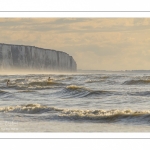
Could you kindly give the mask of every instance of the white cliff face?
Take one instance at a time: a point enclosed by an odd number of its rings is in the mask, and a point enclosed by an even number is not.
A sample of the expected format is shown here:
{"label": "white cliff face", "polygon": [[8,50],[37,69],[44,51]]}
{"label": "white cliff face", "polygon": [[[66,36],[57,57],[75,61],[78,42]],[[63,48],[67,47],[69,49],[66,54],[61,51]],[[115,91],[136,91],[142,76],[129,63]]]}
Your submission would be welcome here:
{"label": "white cliff face", "polygon": [[33,70],[60,71],[76,71],[77,67],[76,63],[73,58],[74,57],[70,56],[66,53],[59,51],[58,51],[47,49],[40,48],[32,46],[15,45],[5,44],[0,44],[0,70],[20,69]]}

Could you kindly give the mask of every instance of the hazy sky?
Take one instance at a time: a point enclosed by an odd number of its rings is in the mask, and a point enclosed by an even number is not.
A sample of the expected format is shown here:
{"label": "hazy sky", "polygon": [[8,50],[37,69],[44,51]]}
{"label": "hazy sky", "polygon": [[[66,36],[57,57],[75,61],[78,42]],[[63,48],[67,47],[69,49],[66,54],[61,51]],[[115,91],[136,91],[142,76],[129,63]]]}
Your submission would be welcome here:
{"label": "hazy sky", "polygon": [[9,18],[0,18],[0,43],[27,45],[35,46],[45,48],[54,49],[66,52],[70,55],[72,55],[77,63],[78,69],[101,70],[127,70],[150,69],[150,18]]}

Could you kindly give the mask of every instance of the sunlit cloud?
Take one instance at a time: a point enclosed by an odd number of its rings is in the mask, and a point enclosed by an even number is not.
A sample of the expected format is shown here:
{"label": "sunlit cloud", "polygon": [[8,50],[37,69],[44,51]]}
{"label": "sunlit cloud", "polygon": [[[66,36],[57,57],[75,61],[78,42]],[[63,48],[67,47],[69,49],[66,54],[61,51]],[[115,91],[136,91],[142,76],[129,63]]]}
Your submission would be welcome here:
{"label": "sunlit cloud", "polygon": [[66,52],[74,57],[78,65],[78,69],[93,69],[112,70],[149,69],[150,63],[149,59],[150,57],[150,18],[0,18],[0,43],[5,43],[25,45],[31,45],[45,48],[54,49]]}

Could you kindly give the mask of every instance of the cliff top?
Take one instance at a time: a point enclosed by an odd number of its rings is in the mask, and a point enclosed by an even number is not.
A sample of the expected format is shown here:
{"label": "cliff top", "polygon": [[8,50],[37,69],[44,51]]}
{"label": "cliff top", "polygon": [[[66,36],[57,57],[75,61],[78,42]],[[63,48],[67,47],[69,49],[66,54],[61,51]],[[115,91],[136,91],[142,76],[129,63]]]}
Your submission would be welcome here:
{"label": "cliff top", "polygon": [[24,45],[10,44],[0,43],[0,45],[5,45],[16,46],[20,46],[33,47],[38,48],[44,50],[49,50],[57,52],[64,53],[70,56],[71,57],[73,56],[71,56],[65,52],[57,50],[52,49],[48,49],[34,46]]}

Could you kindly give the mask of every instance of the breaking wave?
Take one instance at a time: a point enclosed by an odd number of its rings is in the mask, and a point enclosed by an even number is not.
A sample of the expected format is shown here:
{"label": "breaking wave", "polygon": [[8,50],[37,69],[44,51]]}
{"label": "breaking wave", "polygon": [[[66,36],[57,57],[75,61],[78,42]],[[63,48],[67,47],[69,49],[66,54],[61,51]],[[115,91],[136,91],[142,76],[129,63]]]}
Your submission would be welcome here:
{"label": "breaking wave", "polygon": [[88,80],[84,82],[86,83],[96,83],[106,81],[103,79],[99,80]]}
{"label": "breaking wave", "polygon": [[[111,77],[107,76],[99,76],[97,77],[97,76],[93,78],[95,79],[92,79],[92,78],[85,81],[85,83],[94,83],[103,82],[107,80],[107,79]],[[90,78],[90,77],[89,76],[89,78]]]}
{"label": "breaking wave", "polygon": [[27,113],[31,114],[42,113],[49,111],[61,111],[61,109],[58,109],[54,107],[48,107],[43,105],[37,104],[28,104],[26,105],[20,105],[16,106],[2,107],[0,108],[0,112],[6,112],[4,113],[8,112],[21,113]]}
{"label": "breaking wave", "polygon": [[141,79],[137,80],[132,80],[126,81],[122,84],[128,85],[132,85],[143,84],[150,84],[150,80],[146,79]]}
{"label": "breaking wave", "polygon": [[137,119],[139,121],[140,118],[143,121],[150,121],[150,112],[149,110],[141,111],[125,110],[121,110],[115,109],[117,110],[64,110],[60,115],[61,117],[65,117],[66,119],[77,120],[93,121],[96,122],[113,122],[125,120],[132,120],[137,121],[134,119]]}
{"label": "breaking wave", "polygon": [[124,110],[112,109],[114,110],[103,110],[99,109],[95,110],[90,110],[72,109],[65,109],[53,107],[50,107],[38,104],[26,104],[28,105],[12,106],[6,107],[2,107],[0,108],[0,112],[11,113],[19,113],[32,114],[36,114],[47,113],[48,116],[49,112],[51,116],[52,114],[56,115],[58,119],[59,118],[65,120],[80,121],[84,121],[103,122],[112,122],[121,121],[122,119],[126,120],[130,120],[130,119],[135,121],[136,119],[138,120],[150,122],[150,110],[136,111],[128,109]]}
{"label": "breaking wave", "polygon": [[46,86],[59,85],[64,85],[62,83],[58,83],[54,81],[46,82],[48,81],[40,81],[42,82],[38,81],[40,82],[31,82],[27,85],[32,86]]}
{"label": "breaking wave", "polygon": [[80,86],[75,85],[72,85],[68,86],[64,89],[63,89],[61,93],[63,96],[62,98],[66,98],[77,97],[83,98],[84,97],[98,98],[100,96],[108,96],[114,94],[114,92],[112,91],[106,91],[102,90],[96,91]]}
{"label": "breaking wave", "polygon": [[33,81],[35,80],[30,81],[26,81],[23,79],[18,79],[16,80],[11,80],[11,81],[8,86],[5,84],[4,83],[1,87],[4,89],[12,89],[23,90],[27,90],[28,93],[30,89],[35,90],[41,89],[39,90],[43,89],[47,89],[51,88],[66,85],[60,82],[57,82],[53,80],[48,82],[49,81]]}
{"label": "breaking wave", "polygon": [[66,89],[73,90],[89,90],[87,88],[75,85],[70,85],[66,87]]}
{"label": "breaking wave", "polygon": [[150,91],[143,91],[141,92],[135,92],[129,93],[129,95],[138,96],[150,96]]}

